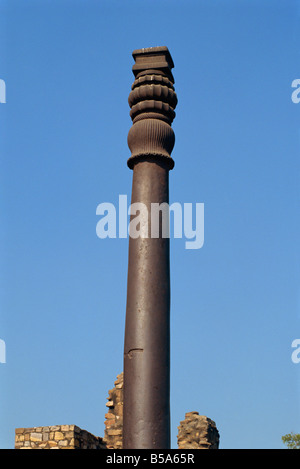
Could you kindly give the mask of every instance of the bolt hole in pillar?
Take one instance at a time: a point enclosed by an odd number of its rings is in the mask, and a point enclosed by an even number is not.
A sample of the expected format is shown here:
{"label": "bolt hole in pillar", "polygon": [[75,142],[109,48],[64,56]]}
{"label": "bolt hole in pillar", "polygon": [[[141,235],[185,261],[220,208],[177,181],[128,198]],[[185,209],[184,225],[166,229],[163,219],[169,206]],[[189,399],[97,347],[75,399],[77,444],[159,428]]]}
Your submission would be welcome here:
{"label": "bolt hole in pillar", "polygon": [[174,79],[171,71],[174,66],[169,50],[165,46],[134,50],[133,55],[134,60],[133,71],[135,78],[128,101],[131,108],[130,114],[133,124],[128,135],[128,144],[131,151],[128,166],[133,171],[131,204],[142,203],[147,207],[147,218],[144,228],[148,232],[142,237],[129,237],[127,296],[124,353],[124,400],[123,449],[170,449],[170,266],[169,237],[162,236],[162,219],[156,237],[151,237],[151,203],[169,203],[169,171],[175,166],[171,154],[176,139],[171,124],[175,116],[177,98],[174,88]]}

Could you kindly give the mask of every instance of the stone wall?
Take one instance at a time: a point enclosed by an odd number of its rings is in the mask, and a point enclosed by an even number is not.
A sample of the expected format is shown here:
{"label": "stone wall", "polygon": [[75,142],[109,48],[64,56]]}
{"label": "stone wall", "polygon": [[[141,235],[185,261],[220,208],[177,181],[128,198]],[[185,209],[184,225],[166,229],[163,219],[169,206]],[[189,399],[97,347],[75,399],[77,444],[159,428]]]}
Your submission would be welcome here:
{"label": "stone wall", "polygon": [[[109,390],[106,406],[109,409],[105,415],[105,422],[104,438],[95,436],[85,430],[81,429],[75,425],[65,425],[29,428],[18,428],[15,432],[15,449],[22,449],[122,449],[123,427],[123,372],[117,376],[114,389]],[[219,449],[219,434],[215,422],[205,416],[200,416],[198,412],[189,412],[185,414],[185,418],[178,427],[178,433],[177,437],[178,449]]]}
{"label": "stone wall", "polygon": [[27,428],[17,428],[15,431],[15,449],[105,449],[106,447],[102,438],[93,435],[85,430],[81,429],[75,425],[59,425],[57,426],[50,426]]}
{"label": "stone wall", "polygon": [[122,449],[123,427],[123,372],[117,376],[117,380],[115,382],[115,387],[109,391],[108,401],[105,405],[108,407],[108,411],[105,415],[105,431],[104,440],[108,448],[113,449]]}
{"label": "stone wall", "polygon": [[181,421],[178,430],[177,443],[178,441],[178,449],[219,449],[219,434],[215,422],[205,416],[200,416],[198,412],[189,412],[185,414],[185,419]]}

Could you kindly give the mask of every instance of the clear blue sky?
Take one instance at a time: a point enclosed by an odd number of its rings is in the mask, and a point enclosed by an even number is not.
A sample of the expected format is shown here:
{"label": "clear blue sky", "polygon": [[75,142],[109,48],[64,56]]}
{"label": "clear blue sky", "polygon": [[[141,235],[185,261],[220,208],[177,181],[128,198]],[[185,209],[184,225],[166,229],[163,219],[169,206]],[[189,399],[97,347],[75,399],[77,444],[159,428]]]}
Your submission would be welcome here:
{"label": "clear blue sky", "polygon": [[171,378],[172,448],[176,448],[177,427],[187,411],[196,411],[215,420],[221,436],[220,448],[282,448],[281,436],[292,431],[300,433],[300,365],[291,361],[291,342],[300,337],[299,244],[300,106],[291,101],[291,82],[300,77],[300,2],[295,0],[142,0],[50,0],[0,0],[0,77],[7,85],[7,104],[0,104],[0,204],[1,216],[0,239],[1,284],[0,299],[0,338],[6,342],[6,364],[0,364],[0,448],[13,448],[15,427],[73,424],[103,437],[106,396],[122,366],[127,274],[128,239],[99,239],[96,235],[96,206],[102,202],[118,203],[119,193],[130,196],[132,175],[125,162],[130,155],[126,139],[131,123],[127,100],[133,80],[131,52],[136,48],[167,45],[175,62],[175,86],[179,101],[173,127],[177,138],[174,150],[175,167],[170,176],[170,202],[205,203],[205,241],[202,250],[185,250],[185,239],[171,240]]}

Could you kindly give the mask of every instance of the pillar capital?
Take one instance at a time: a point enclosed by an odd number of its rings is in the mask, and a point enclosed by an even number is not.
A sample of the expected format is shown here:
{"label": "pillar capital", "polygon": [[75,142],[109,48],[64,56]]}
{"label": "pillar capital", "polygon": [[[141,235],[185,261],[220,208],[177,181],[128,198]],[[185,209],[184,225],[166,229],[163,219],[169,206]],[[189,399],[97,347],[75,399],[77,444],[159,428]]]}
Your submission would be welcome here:
{"label": "pillar capital", "polygon": [[163,160],[172,169],[174,165],[174,161],[170,156],[174,146],[175,138],[171,125],[175,117],[175,110],[177,103],[177,96],[174,89],[174,78],[171,70],[175,67],[170,53],[167,47],[163,46],[161,47],[153,47],[135,50],[132,54],[135,62],[132,68],[135,79],[128,100],[131,109],[130,114],[133,124],[128,135],[128,144],[131,151],[131,156],[128,161],[128,165],[132,170],[135,163],[143,157]]}

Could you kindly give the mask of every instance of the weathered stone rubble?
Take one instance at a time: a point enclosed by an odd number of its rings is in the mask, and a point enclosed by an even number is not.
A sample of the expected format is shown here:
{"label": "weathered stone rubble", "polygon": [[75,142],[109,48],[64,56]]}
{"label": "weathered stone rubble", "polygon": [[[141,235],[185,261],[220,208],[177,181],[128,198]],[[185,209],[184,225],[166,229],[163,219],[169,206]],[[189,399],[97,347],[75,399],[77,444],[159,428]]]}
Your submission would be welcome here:
{"label": "weathered stone rubble", "polygon": [[177,437],[178,449],[219,449],[219,434],[215,422],[205,416],[200,416],[198,412],[189,412],[185,414],[185,418],[178,427],[178,435]]}
{"label": "weathered stone rubble", "polygon": [[104,440],[106,444],[107,448],[114,449],[122,449],[123,429],[123,372],[117,376],[117,380],[115,382],[115,387],[109,391],[108,401],[105,405],[108,407],[108,411],[105,415],[105,433]]}

